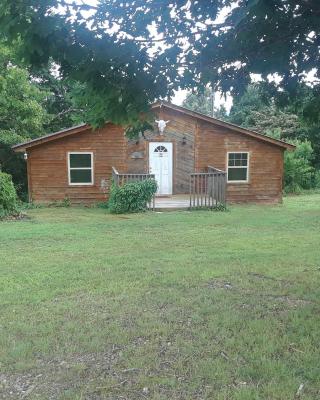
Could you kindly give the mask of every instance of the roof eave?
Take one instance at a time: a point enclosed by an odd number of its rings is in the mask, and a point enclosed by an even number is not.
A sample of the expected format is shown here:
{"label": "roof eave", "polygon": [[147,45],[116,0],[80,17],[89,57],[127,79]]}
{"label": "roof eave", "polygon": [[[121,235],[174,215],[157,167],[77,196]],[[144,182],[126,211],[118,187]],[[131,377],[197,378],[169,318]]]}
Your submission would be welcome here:
{"label": "roof eave", "polygon": [[64,137],[76,133],[80,132],[85,131],[90,128],[90,126],[86,124],[83,124],[69,128],[56,132],[25,142],[15,145],[11,147],[14,152],[25,152],[28,148],[32,147]]}

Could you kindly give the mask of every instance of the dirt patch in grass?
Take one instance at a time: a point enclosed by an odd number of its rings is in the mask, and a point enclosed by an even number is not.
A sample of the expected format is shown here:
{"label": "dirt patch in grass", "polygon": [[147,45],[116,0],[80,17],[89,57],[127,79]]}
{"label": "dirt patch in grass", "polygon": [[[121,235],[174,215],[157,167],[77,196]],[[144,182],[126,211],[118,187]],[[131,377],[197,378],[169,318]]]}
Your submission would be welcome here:
{"label": "dirt patch in grass", "polygon": [[233,301],[233,307],[237,309],[247,309],[249,310],[262,309],[262,314],[266,315],[270,313],[279,314],[287,313],[291,309],[295,309],[302,308],[309,305],[316,304],[312,301],[282,294],[284,288],[286,288],[292,284],[289,281],[259,274],[257,273],[249,273],[247,274],[261,280],[269,283],[252,285],[252,281],[248,286],[241,286],[241,282],[235,281],[235,283],[222,279],[210,280],[201,286],[207,289],[220,290],[224,290],[226,294],[224,296],[225,300],[230,297],[229,301]]}
{"label": "dirt patch in grass", "polygon": [[301,307],[308,305],[313,304],[313,302],[308,300],[302,299],[292,298],[288,296],[285,296],[268,294],[266,295],[262,295],[260,296],[269,299],[273,302],[278,302],[286,305],[290,308],[294,308]]}
{"label": "dirt patch in grass", "polygon": [[284,280],[275,278],[271,276],[264,275],[259,273],[252,272],[248,272],[248,275],[251,277],[259,279],[264,279],[273,281],[284,282]]}
{"label": "dirt patch in grass", "polygon": [[15,221],[28,220],[32,219],[26,214],[21,212],[22,213],[17,213],[15,214],[2,217],[0,217],[0,222],[3,221],[3,222],[8,221]]}
{"label": "dirt patch in grass", "polygon": [[228,289],[226,290],[234,289],[234,287],[230,282],[222,280],[209,280],[211,281],[207,282],[205,286],[210,289]]}
{"label": "dirt patch in grass", "polygon": [[[50,360],[41,359],[37,360],[36,366],[32,369],[32,373],[24,373],[0,374],[0,399],[48,399],[53,400],[61,398],[65,394],[72,393],[72,391],[81,388],[84,379],[89,385],[91,380],[96,380],[100,377],[104,379],[109,376],[111,379],[114,374],[113,369],[114,365],[118,360],[122,350],[118,347],[113,347],[104,353],[76,355],[70,356],[64,359],[55,358]],[[86,397],[94,400],[97,397]]]}

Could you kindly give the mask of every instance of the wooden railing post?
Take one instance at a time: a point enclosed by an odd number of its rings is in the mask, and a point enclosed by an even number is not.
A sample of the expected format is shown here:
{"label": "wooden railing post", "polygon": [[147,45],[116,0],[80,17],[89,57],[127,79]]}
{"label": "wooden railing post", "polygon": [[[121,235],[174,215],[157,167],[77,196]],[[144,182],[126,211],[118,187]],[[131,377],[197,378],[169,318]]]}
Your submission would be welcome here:
{"label": "wooden railing post", "polygon": [[119,174],[117,170],[113,167],[112,168],[112,179],[115,185],[118,186],[119,186]]}
{"label": "wooden railing post", "polygon": [[207,172],[203,172],[195,173],[190,174],[189,190],[190,200],[190,209],[195,208],[213,208],[221,203],[225,206],[226,202],[226,172],[208,165]]}

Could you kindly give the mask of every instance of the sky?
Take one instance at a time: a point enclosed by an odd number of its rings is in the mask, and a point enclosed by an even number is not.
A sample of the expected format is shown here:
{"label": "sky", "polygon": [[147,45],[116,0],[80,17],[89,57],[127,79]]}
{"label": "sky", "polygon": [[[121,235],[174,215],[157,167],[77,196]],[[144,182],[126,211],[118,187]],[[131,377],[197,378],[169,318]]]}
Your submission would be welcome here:
{"label": "sky", "polygon": [[172,99],[172,102],[177,105],[182,105],[183,102],[186,97],[186,96],[188,92],[185,90],[177,90],[179,91],[175,91],[175,95]]}

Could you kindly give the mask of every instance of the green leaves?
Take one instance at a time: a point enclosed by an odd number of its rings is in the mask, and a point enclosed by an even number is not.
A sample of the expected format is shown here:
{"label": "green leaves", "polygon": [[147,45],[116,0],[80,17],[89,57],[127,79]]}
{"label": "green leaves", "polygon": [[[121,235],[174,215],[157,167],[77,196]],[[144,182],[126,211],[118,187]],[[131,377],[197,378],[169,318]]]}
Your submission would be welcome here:
{"label": "green leaves", "polygon": [[304,141],[305,142],[295,141],[296,149],[294,152],[286,152],[284,159],[284,188],[287,193],[299,193],[303,189],[309,189],[313,187],[315,183],[315,169],[313,168],[311,163],[313,159],[313,150],[310,142]]}
{"label": "green leaves", "polygon": [[44,90],[40,90],[37,84],[32,82],[28,71],[16,65],[15,60],[17,56],[17,48],[13,47],[9,48],[0,43],[0,162],[2,170],[11,174],[20,194],[26,191],[26,179],[25,162],[21,156],[14,153],[11,149],[12,145],[37,137],[45,132],[44,125],[48,123],[50,118],[44,107],[49,93]]}
{"label": "green leaves", "polygon": [[7,215],[17,212],[17,194],[10,175],[0,171],[0,218]]}
{"label": "green leaves", "polygon": [[125,184],[121,186],[112,185],[110,196],[108,204],[109,208],[112,213],[131,213],[145,211],[147,208],[147,204],[151,202],[153,196],[156,192],[157,188],[157,182],[153,179],[148,179],[143,181],[137,182],[133,182]]}
{"label": "green leaves", "polygon": [[153,128],[154,128],[152,123],[151,120],[138,120],[137,122],[127,127],[125,131],[126,136],[130,139],[133,139],[138,137],[142,135],[147,130],[153,130]]}
{"label": "green leaves", "polygon": [[14,132],[24,139],[38,136],[43,133],[43,125],[48,117],[42,105],[45,99],[46,93],[39,90],[36,85],[30,83],[27,71],[17,67],[8,65],[10,66],[1,69],[0,86],[0,131]]}

